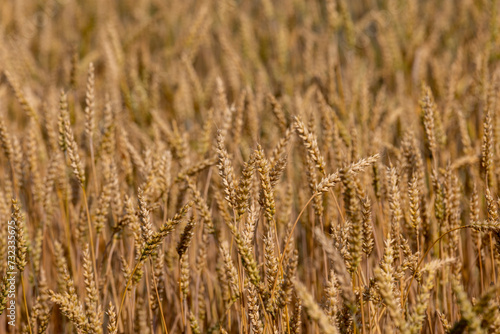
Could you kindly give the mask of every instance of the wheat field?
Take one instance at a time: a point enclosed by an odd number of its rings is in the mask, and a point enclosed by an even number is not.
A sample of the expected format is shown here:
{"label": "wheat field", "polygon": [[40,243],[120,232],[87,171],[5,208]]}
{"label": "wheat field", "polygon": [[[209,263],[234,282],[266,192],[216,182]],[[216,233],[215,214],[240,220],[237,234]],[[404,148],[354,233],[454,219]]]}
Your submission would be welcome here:
{"label": "wheat field", "polygon": [[193,333],[295,334],[300,333],[411,333],[500,333],[500,65],[499,6],[497,0],[200,0],[196,1],[126,0],[15,0],[0,1],[0,333]]}

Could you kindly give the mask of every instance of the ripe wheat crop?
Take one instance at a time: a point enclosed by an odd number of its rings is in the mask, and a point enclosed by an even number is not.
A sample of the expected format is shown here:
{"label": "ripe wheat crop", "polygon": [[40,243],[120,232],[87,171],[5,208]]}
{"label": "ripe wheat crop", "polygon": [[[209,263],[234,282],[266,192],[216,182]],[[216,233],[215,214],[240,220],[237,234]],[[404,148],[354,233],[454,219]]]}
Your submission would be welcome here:
{"label": "ripe wheat crop", "polygon": [[495,0],[356,0],[243,0],[123,0],[0,1],[0,333],[161,333],[327,334],[411,333],[500,333],[500,68],[499,3]]}

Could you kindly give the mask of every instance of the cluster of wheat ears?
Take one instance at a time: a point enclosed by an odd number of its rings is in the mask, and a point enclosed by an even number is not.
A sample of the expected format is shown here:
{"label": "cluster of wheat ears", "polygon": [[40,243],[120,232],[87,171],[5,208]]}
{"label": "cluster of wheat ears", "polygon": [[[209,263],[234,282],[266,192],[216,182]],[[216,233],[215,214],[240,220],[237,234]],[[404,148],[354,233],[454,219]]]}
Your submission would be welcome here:
{"label": "cluster of wheat ears", "polygon": [[[386,0],[272,1],[232,0],[136,1],[18,0],[0,2],[0,314],[0,333],[251,333],[500,333],[500,67],[499,4],[493,0]],[[10,226],[15,226],[15,261],[7,262]],[[15,321],[10,323],[6,310],[15,301]]]}

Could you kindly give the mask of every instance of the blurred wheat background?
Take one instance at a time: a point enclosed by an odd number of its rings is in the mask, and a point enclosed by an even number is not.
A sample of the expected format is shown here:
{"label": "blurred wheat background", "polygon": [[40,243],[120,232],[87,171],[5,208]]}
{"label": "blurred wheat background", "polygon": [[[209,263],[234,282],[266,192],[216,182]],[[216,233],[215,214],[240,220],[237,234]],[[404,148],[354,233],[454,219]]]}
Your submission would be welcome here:
{"label": "blurred wheat background", "polygon": [[[266,0],[134,1],[18,0],[0,2],[0,313],[0,333],[267,333],[500,333],[500,99],[499,3],[495,0],[357,0]],[[8,223],[15,224],[16,326],[8,325],[9,288]]]}

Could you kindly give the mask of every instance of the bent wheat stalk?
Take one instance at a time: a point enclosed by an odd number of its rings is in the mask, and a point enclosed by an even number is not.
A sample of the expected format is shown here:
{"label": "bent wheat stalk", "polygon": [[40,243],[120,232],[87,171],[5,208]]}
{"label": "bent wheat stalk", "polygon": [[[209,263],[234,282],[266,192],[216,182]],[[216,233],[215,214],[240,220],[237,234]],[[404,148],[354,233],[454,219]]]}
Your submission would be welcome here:
{"label": "bent wheat stalk", "polygon": [[417,265],[406,290],[403,301],[402,300],[402,305],[405,305],[409,295],[412,283],[414,280],[423,261],[436,244],[441,240],[447,235],[453,232],[465,229],[472,228],[470,229],[485,230],[500,229],[500,223],[497,222],[493,224],[489,223],[485,224],[473,224],[456,227],[449,230],[440,235],[428,248],[424,254],[420,259]]}

